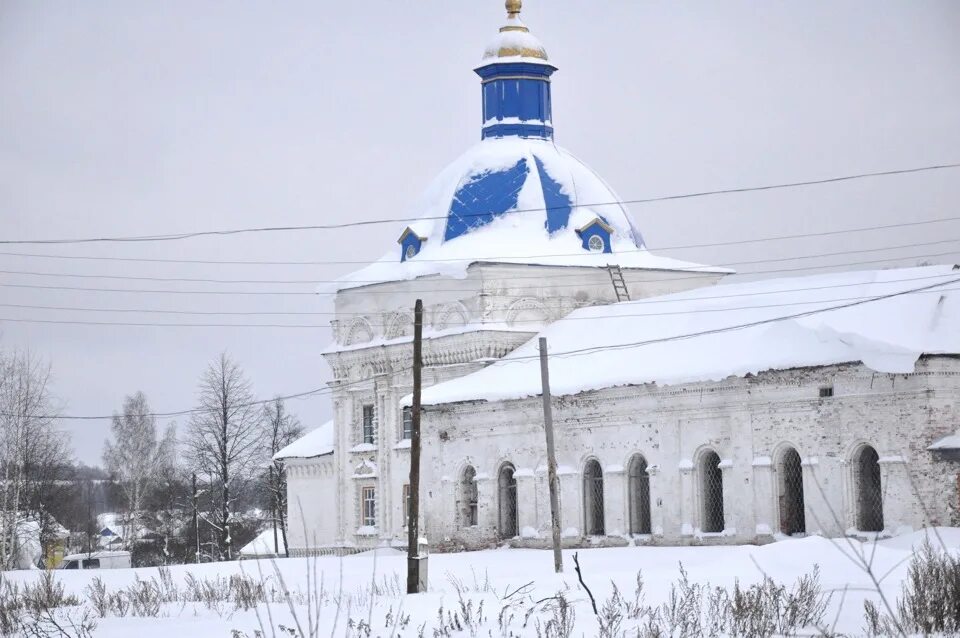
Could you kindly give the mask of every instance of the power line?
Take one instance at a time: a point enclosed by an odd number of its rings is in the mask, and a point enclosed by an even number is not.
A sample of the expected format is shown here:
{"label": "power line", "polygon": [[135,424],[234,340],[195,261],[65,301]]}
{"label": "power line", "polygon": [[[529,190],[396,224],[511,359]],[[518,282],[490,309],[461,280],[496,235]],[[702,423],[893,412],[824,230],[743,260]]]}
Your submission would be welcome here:
{"label": "power line", "polygon": [[[242,265],[297,266],[350,265],[370,265],[372,260],[321,260],[299,261],[241,260],[214,260],[184,259],[75,255],[56,255],[43,253],[0,252],[0,256],[5,256],[68,260],[102,261],[136,263],[159,263],[209,265]],[[659,252],[711,247],[720,247],[805,238],[894,229],[958,221],[960,216],[924,220],[815,232],[763,237],[731,241],[667,246],[620,250],[615,254],[638,252]],[[438,259],[415,258],[418,263],[435,263],[496,261],[502,259],[517,259],[518,256],[465,256],[456,258]],[[553,257],[580,256],[586,253],[581,252],[574,253],[563,253],[540,255],[535,257]]]}
{"label": "power line", "polygon": [[[925,291],[960,282],[960,278],[955,278],[949,281],[867,298],[858,301],[782,316],[690,333],[627,343],[596,346],[550,353],[550,356],[559,357],[582,356],[600,351],[625,349],[681,340],[744,329],[829,312]],[[249,402],[238,407],[246,407],[268,403],[279,398],[284,400],[331,393],[335,390],[370,381],[367,379],[361,379],[351,382],[333,382],[335,387],[325,387],[294,394]],[[54,420],[97,420],[112,419],[114,415],[106,416],[51,415],[23,415],[0,412],[0,416]],[[208,411],[204,409],[190,409],[173,412],[155,413],[146,416],[161,417],[172,417]],[[538,354],[499,359],[494,365],[506,365],[532,359],[540,359]],[[410,370],[409,366],[393,371],[398,374]]]}
{"label": "power line", "polygon": [[[333,381],[336,387],[324,386],[309,390],[292,394],[275,396],[268,399],[260,399],[239,404],[237,408],[249,407],[271,403],[277,400],[301,399],[301,398],[332,394],[334,390],[361,384],[369,381],[369,379],[361,379],[350,382]],[[29,415],[10,413],[0,413],[0,417],[46,420],[112,420],[115,415]],[[212,410],[203,408],[194,408],[175,411],[149,413],[142,416],[150,418],[170,418],[208,412]],[[399,374],[412,368],[408,366],[394,371]]]}
{"label": "power line", "polygon": [[212,291],[193,290],[191,291],[183,290],[143,289],[102,288],[21,284],[0,283],[2,287],[33,289],[61,290],[100,292],[134,293],[143,294],[175,294],[198,295],[222,295],[255,296],[265,295],[278,296],[315,296],[321,293],[305,291]]}
{"label": "power line", "polygon": [[[64,239],[0,240],[0,244],[9,245],[48,244],[124,243],[171,241],[210,236],[226,236],[251,233],[341,229],[391,223],[446,219],[447,215],[412,218],[389,218],[330,224],[291,226],[256,227],[157,235],[101,237]],[[517,209],[503,214],[514,214],[572,208],[585,208],[609,206],[621,206],[627,204],[640,204],[741,193],[773,190],[834,183],[876,177],[900,175],[956,168],[960,167],[960,162],[884,171],[870,172],[820,179],[687,193],[648,198],[584,204],[576,203],[569,206],[561,206]],[[490,215],[490,211],[481,213],[464,213],[459,217],[486,217]]]}
{"label": "power line", "polygon": [[[175,323],[129,322],[74,320],[53,320],[26,318],[0,318],[1,322],[105,326],[146,327],[219,328],[320,329],[333,328],[332,324],[255,324],[233,323]],[[873,296],[848,297],[722,308],[710,308],[682,311],[673,311],[631,314],[597,315],[582,317],[565,316],[549,321],[549,324],[566,321],[592,321],[606,319],[639,318],[669,316],[681,316],[797,306],[869,299]],[[509,322],[510,325],[519,324],[535,324],[548,323],[541,319],[517,319]],[[477,330],[484,330],[483,326],[495,326],[507,323],[503,321],[481,321],[470,324],[478,326]],[[928,294],[960,290],[956,288],[938,288],[932,291],[921,291],[914,294]],[[395,324],[368,323],[373,327],[388,328]],[[427,336],[440,337],[445,335],[439,334]],[[781,293],[785,291],[772,291],[772,294]],[[91,310],[82,308],[74,308],[73,310]],[[1,308],[10,304],[0,304]],[[492,331],[497,328],[485,328]]]}
{"label": "power line", "polygon": [[[132,308],[97,308],[77,306],[58,306],[0,303],[0,307],[47,310],[114,313],[208,316],[342,316],[353,318],[370,316],[369,313],[341,313],[332,311],[300,312],[270,311],[197,311]],[[744,293],[705,295],[697,299],[704,300],[723,299],[739,297],[749,297],[774,294],[843,288],[863,285],[863,281],[848,283]],[[638,306],[656,304],[683,303],[688,299],[673,299],[657,296],[632,301],[630,306]],[[920,281],[950,276],[951,275],[930,275],[887,280],[885,283]],[[553,305],[546,300],[540,300],[547,309],[560,306],[563,302]],[[386,327],[396,324],[368,323],[372,326]],[[726,285],[721,283],[710,290],[722,290]],[[316,327],[326,327],[331,324],[324,324]]]}
{"label": "power line", "polygon": [[[343,280],[303,279],[278,280],[274,279],[230,279],[179,277],[137,276],[125,275],[27,271],[17,270],[0,270],[0,274],[45,277],[56,277],[90,279],[103,279],[129,281],[154,281],[172,283],[254,284],[277,285],[310,285],[343,283]],[[714,269],[718,268],[765,263],[776,263],[788,261],[816,259],[837,256],[897,250],[907,248],[924,247],[959,242],[960,238],[955,238],[871,248],[819,253],[745,261],[719,263],[708,267]],[[510,280],[525,279],[543,280],[543,275],[512,275]],[[583,277],[582,273],[567,274],[559,273],[551,276],[551,280],[575,277]],[[383,283],[383,280],[350,280],[350,283]],[[415,279],[410,282],[425,281],[434,284],[435,280],[419,280]],[[713,271],[705,270],[701,272],[709,273]]]}
{"label": "power line", "polygon": [[[255,291],[150,289],[114,288],[29,284],[0,283],[0,287],[28,289],[59,290],[94,292],[153,294],[216,295],[257,296],[336,296],[339,291]],[[949,251],[940,253],[928,253],[823,265],[759,270],[743,274],[748,275],[800,272],[833,268],[884,263],[909,259],[919,259],[954,256],[957,251]],[[713,274],[725,274],[693,269],[680,271],[689,275],[683,276],[648,279],[643,283],[674,282],[701,278]],[[578,283],[567,284],[559,283],[534,286],[507,286],[510,291],[541,290],[545,288],[577,288],[583,285]],[[452,288],[435,288],[425,292],[484,292],[478,287],[454,287]],[[381,290],[364,290],[364,295],[394,295],[395,291]],[[505,297],[519,297],[516,295],[499,295]],[[434,284],[434,280],[424,280]],[[418,280],[406,280],[410,283]]]}
{"label": "power line", "polygon": [[[344,314],[331,311],[231,311],[195,311],[145,308],[103,308],[85,307],[0,303],[0,307],[25,309],[109,313],[126,314],[191,315],[196,316],[335,316]],[[365,316],[361,313],[347,313],[351,316]]]}
{"label": "power line", "polygon": [[[339,315],[335,312],[295,313],[268,312],[232,313],[228,312],[178,311],[171,311],[144,309],[111,309],[80,307],[32,306],[24,304],[4,304],[0,303],[0,307],[7,307],[75,311],[133,313],[156,314],[215,315],[287,315]],[[788,289],[779,289],[746,293],[740,293],[700,296],[699,300],[706,300],[747,297],[794,292],[800,292],[857,286],[863,285],[863,281],[850,283],[836,284]],[[634,306],[657,304],[682,303],[688,299],[673,299],[657,296],[628,302]],[[892,283],[927,280],[950,276],[943,274],[887,280],[887,283]],[[363,313],[350,313],[352,318],[369,316]],[[558,307],[541,300],[545,308]],[[722,284],[711,289],[720,291],[726,286]],[[386,324],[371,324],[371,326],[377,326],[386,327]],[[524,300],[528,297],[517,297]]]}

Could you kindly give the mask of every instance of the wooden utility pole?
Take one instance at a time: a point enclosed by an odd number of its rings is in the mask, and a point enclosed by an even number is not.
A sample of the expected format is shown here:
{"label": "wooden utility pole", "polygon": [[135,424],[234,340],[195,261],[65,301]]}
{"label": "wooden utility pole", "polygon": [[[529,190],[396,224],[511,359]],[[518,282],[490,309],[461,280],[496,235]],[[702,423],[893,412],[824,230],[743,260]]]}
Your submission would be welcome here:
{"label": "wooden utility pole", "polygon": [[277,504],[277,500],[278,492],[277,487],[274,481],[274,466],[272,460],[269,469],[269,482],[271,494],[271,517],[273,529],[273,534],[274,554],[279,555],[277,524],[277,515],[278,511]]}
{"label": "wooden utility pole", "polygon": [[544,421],[548,462],[548,477],[550,501],[553,548],[555,573],[563,573],[563,566],[561,548],[561,539],[557,467],[555,451],[547,352],[547,341],[545,337],[539,337],[539,343]]}
{"label": "wooden utility pole", "polygon": [[194,563],[200,563],[200,546],[199,529],[198,506],[197,478],[195,472],[192,476],[192,505],[193,525],[195,533],[195,548]]}
{"label": "wooden utility pole", "polygon": [[411,411],[412,427],[411,438],[409,487],[410,497],[408,512],[408,561],[407,594],[421,593],[425,588],[425,574],[421,579],[421,570],[425,571],[425,557],[419,556],[419,517],[421,432],[420,425],[421,420],[422,346],[423,308],[422,299],[415,302],[414,319],[413,362],[412,366],[413,384],[413,397]]}

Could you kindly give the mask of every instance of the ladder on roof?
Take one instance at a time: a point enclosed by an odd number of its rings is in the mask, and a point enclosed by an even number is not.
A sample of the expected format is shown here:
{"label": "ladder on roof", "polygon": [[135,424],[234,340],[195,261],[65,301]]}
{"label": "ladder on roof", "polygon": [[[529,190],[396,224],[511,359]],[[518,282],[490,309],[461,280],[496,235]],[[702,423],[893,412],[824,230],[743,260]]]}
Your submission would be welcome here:
{"label": "ladder on roof", "polygon": [[625,301],[630,301],[630,296],[623,274],[621,267],[618,265],[608,265],[607,268],[618,302]]}

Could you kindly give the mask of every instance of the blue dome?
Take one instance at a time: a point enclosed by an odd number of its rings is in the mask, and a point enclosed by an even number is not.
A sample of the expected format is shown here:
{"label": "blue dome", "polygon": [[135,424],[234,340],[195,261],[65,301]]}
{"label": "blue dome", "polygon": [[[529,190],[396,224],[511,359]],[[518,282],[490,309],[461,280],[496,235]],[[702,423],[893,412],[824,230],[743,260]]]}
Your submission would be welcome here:
{"label": "blue dome", "polygon": [[[635,250],[643,246],[642,237],[615,193],[587,166],[553,143],[541,140],[509,137],[488,139],[468,151],[437,178],[428,192],[443,193],[441,201],[432,200],[428,206],[442,204],[446,219],[441,228],[433,224],[428,234],[417,233],[442,242],[455,241],[465,235],[485,230],[498,220],[503,220],[495,226],[511,233],[523,230],[532,245],[559,240],[558,234],[575,235],[577,230],[595,219],[601,220],[613,229],[611,248]],[[435,215],[422,211],[423,216],[438,217],[442,211],[434,209]],[[493,236],[488,241],[497,242]]]}
{"label": "blue dome", "polygon": [[408,216],[418,220],[399,232],[399,246],[376,263],[341,280],[339,288],[437,274],[461,276],[470,263],[487,262],[603,267],[613,263],[629,268],[690,269],[698,265],[650,255],[645,249],[642,237],[617,195],[594,171],[553,142],[551,75],[558,69],[547,62],[545,50],[519,20],[520,1],[508,0],[508,20],[476,71],[482,80],[483,120],[481,141],[448,166],[431,184]]}

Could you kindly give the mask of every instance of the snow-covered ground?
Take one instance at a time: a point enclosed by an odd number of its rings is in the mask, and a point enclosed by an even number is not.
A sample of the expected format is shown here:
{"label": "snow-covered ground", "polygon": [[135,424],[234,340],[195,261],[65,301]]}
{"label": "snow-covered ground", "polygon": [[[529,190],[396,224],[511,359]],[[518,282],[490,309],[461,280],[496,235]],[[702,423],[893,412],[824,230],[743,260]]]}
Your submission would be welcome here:
{"label": "snow-covered ground", "polygon": [[[473,601],[473,615],[482,601],[484,621],[477,635],[536,635],[535,621],[545,622],[551,615],[546,609],[531,616],[524,628],[524,615],[535,603],[562,591],[576,612],[574,636],[596,636],[599,628],[587,595],[578,582],[571,551],[564,551],[565,574],[554,574],[551,552],[539,550],[502,549],[454,554],[434,554],[429,559],[430,592],[420,595],[404,596],[406,557],[393,549],[341,558],[259,560],[171,567],[174,584],[182,586],[190,573],[197,578],[218,579],[241,573],[267,579],[273,588],[282,580],[302,601],[309,589],[322,592],[318,636],[360,635],[347,626],[369,621],[372,635],[417,636],[425,623],[425,636],[434,636],[439,610],[460,612],[459,586],[466,602]],[[849,558],[861,550],[871,565],[891,603],[899,596],[912,553],[930,532],[917,532],[875,543],[813,537],[783,540],[767,546],[598,548],[578,551],[584,579],[601,607],[615,583],[625,598],[632,601],[639,571],[643,576],[646,605],[656,605],[667,601],[671,585],[679,580],[681,562],[691,582],[731,588],[737,580],[742,586],[761,581],[764,574],[787,585],[819,566],[822,589],[834,592],[825,615],[826,624],[847,635],[864,635],[863,600],[879,600],[869,576]],[[286,603],[261,604],[255,611],[236,611],[229,602],[209,609],[203,603],[164,604],[159,617],[110,617],[99,619],[94,635],[100,637],[230,636],[233,629],[251,636],[263,625],[266,636],[283,635],[277,627],[298,625]],[[101,577],[110,591],[159,576],[156,569],[57,572],[67,591],[87,601],[85,591],[95,577]],[[960,549],[960,528],[939,528],[937,537],[930,535],[934,545]],[[293,608],[306,635],[308,631],[307,605],[296,603]],[[38,572],[13,572],[6,577],[23,582],[38,579]],[[500,611],[511,602],[516,606],[506,614],[508,631],[500,631]],[[405,628],[390,629],[405,615],[411,616]],[[441,635],[472,635],[465,626],[464,631]],[[622,628],[631,629],[629,619]]]}

